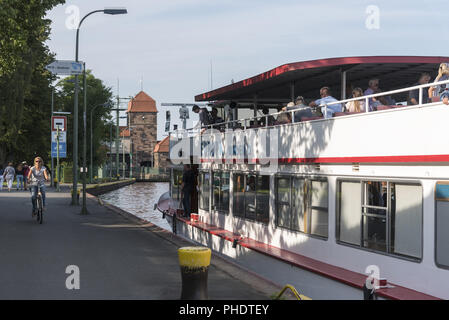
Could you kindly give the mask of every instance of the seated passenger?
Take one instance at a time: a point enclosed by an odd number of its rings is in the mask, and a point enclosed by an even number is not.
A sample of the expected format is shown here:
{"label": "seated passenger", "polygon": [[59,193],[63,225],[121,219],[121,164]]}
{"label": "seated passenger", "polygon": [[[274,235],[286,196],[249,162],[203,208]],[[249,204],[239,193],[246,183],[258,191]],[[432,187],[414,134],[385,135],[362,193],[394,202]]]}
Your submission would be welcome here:
{"label": "seated passenger", "polygon": [[214,107],[213,106],[211,113],[212,123],[215,124],[224,122],[222,118],[220,117],[218,117],[218,109]]}
{"label": "seated passenger", "polygon": [[[370,79],[372,80],[368,81],[368,87],[363,94],[363,95],[367,96],[380,92],[379,87],[379,79]],[[368,101],[368,109],[369,111],[373,111],[377,105],[380,105],[380,103],[375,103],[378,99],[373,98],[369,98]]]}
{"label": "seated passenger", "polygon": [[286,107],[284,107],[281,109],[282,113],[280,113],[277,117],[275,124],[284,124],[291,123],[291,114],[290,112],[286,112],[286,109],[289,108],[294,107],[294,103],[293,102],[289,102]]}
{"label": "seated passenger", "polygon": [[[275,124],[275,120],[273,116],[269,115],[269,108],[267,107],[263,107],[262,112],[262,113],[267,116],[261,117],[260,121],[259,121],[261,126],[272,126]],[[267,121],[268,119],[268,124],[267,124],[266,120]]]}
{"label": "seated passenger", "polygon": [[[294,122],[300,122],[303,117],[310,117],[317,116],[313,113],[311,108],[305,105],[305,101],[303,97],[299,96],[295,99],[295,103],[294,107],[291,107],[290,110],[299,110],[294,113]],[[288,106],[286,110],[289,110]]]}
{"label": "seated passenger", "polygon": [[[419,102],[419,90],[417,89],[409,92],[408,104],[411,105],[417,105]],[[429,83],[429,82],[431,78],[429,73],[422,73],[419,79],[418,83],[414,84],[414,86],[421,85]],[[429,90],[427,88],[423,88],[422,93],[422,103],[428,103],[429,98],[428,94]]]}
{"label": "seated passenger", "polygon": [[[365,101],[361,100],[357,100],[355,101],[351,101],[345,104],[345,112],[364,112],[366,111],[365,106]],[[363,96],[363,92],[361,88],[355,88],[352,93],[354,98],[362,97]]]}
{"label": "seated passenger", "polygon": [[[309,105],[311,107],[316,107],[320,105],[321,104],[327,104],[332,102],[336,102],[339,100],[337,100],[330,95],[330,91],[329,87],[324,87],[320,89],[320,94],[321,98],[311,102]],[[327,116],[326,113],[326,107],[324,106],[321,107],[321,111],[325,118],[331,118],[335,112],[342,112],[342,105],[340,104],[334,104],[327,106]]]}
{"label": "seated passenger", "polygon": [[[447,80],[449,80],[449,64],[447,63],[441,63],[439,67],[438,74],[434,81],[435,82]],[[446,90],[449,88],[449,84],[444,84],[442,85],[429,87],[428,92],[429,99],[432,99],[432,97],[440,96],[440,101],[441,99],[441,94]]]}

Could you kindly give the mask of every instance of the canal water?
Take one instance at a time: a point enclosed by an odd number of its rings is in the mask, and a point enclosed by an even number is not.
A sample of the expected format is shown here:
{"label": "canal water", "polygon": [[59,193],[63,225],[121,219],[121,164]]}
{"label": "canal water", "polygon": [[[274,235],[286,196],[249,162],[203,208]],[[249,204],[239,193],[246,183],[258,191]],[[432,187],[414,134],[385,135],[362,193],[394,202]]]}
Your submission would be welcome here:
{"label": "canal water", "polygon": [[157,182],[147,183],[144,182],[140,183],[136,183],[99,196],[100,199],[105,202],[120,208],[138,217],[146,220],[164,229],[171,230],[169,225],[158,210],[154,210],[154,204],[158,202],[159,197],[164,193],[169,191],[169,184],[166,182]]}

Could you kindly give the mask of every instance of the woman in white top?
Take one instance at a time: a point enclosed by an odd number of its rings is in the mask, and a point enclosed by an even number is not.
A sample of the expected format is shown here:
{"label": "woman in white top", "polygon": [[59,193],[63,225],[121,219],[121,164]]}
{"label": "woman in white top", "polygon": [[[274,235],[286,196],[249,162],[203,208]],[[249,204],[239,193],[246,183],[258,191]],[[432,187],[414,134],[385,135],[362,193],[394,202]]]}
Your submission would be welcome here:
{"label": "woman in white top", "polygon": [[36,157],[34,160],[34,166],[30,170],[27,178],[30,185],[30,189],[32,197],[32,202],[33,208],[32,215],[35,215],[36,205],[36,201],[38,189],[39,186],[42,196],[42,200],[44,209],[45,211],[45,181],[48,181],[48,175],[47,170],[45,166],[43,166],[43,161],[41,157]]}
{"label": "woman in white top", "polygon": [[[357,100],[355,101],[351,101],[345,104],[345,111],[348,112],[364,112],[365,110],[365,102],[362,100]],[[362,97],[363,95],[363,90],[360,88],[355,88],[352,93],[354,98]]]}

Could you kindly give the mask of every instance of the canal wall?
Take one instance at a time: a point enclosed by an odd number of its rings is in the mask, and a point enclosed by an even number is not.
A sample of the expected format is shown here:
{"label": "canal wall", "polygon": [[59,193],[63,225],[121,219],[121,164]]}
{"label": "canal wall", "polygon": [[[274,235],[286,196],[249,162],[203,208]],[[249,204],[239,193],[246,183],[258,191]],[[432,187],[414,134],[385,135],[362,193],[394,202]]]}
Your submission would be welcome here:
{"label": "canal wall", "polygon": [[108,192],[113,191],[136,182],[136,179],[126,179],[128,180],[124,180],[107,183],[99,184],[91,186],[86,187],[86,192],[92,195],[97,196]]}

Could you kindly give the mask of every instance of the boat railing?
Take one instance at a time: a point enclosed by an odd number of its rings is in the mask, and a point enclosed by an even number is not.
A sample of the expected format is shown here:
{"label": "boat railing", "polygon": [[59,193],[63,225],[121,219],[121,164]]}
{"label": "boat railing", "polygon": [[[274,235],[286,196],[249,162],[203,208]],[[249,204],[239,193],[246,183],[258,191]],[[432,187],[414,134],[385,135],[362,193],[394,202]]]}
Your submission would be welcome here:
{"label": "boat railing", "polygon": [[[286,124],[276,120],[275,117],[279,118],[280,115],[285,114],[290,114],[291,122],[287,123],[293,123],[297,122],[294,116],[296,112],[312,107],[307,107],[305,108],[298,108],[286,111],[284,111],[235,120],[207,125],[202,125],[198,124],[196,127],[189,129],[178,129],[173,133],[177,136],[187,133],[191,136],[198,134],[206,130],[213,129],[220,131],[223,131],[227,129],[240,129],[245,130],[249,128],[253,128],[272,127],[270,126]],[[449,80],[445,80],[443,81],[435,82],[399,89],[377,93],[360,97],[352,98],[321,104],[314,108],[321,108],[325,119],[332,118],[327,116],[329,115],[328,108],[333,105],[340,104],[345,104],[354,101],[364,101],[365,105],[365,111],[359,113],[369,113],[374,111],[369,109],[370,103],[370,99],[375,98],[394,95],[400,93],[407,92],[415,90],[419,90],[418,95],[418,105],[423,105],[423,91],[425,88],[434,87],[445,84],[449,84]],[[316,117],[308,118],[308,120],[321,119],[323,117]]]}

